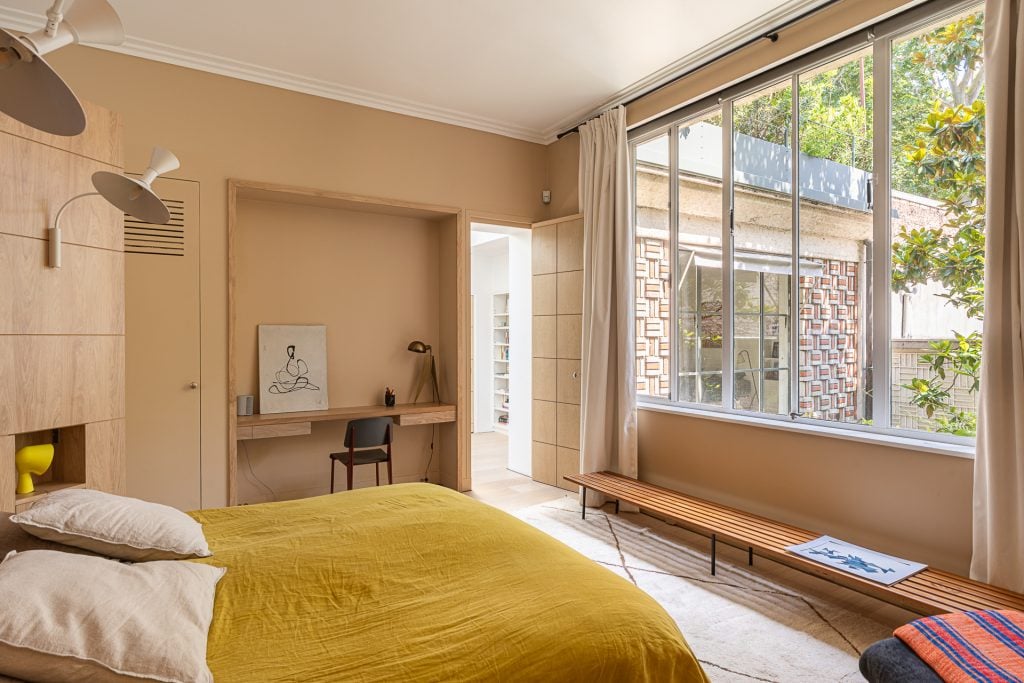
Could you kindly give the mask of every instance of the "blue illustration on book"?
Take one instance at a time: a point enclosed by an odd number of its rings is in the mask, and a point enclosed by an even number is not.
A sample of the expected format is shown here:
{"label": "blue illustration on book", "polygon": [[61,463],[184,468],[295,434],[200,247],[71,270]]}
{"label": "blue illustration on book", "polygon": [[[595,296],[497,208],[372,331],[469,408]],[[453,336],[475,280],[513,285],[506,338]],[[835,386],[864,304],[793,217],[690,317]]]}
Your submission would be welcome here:
{"label": "blue illustration on book", "polygon": [[844,556],[832,548],[826,546],[821,549],[817,549],[809,550],[810,554],[825,556],[841,565],[868,573],[876,573],[880,572],[885,573],[894,572],[894,569],[880,566],[874,563],[865,560],[855,555],[848,554]]}

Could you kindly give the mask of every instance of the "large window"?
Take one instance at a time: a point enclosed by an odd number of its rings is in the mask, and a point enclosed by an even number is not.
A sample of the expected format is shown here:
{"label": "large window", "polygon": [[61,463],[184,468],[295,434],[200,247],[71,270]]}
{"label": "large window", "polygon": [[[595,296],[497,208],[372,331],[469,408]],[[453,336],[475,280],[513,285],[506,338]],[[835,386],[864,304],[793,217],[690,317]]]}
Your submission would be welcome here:
{"label": "large window", "polygon": [[637,390],[641,400],[679,403],[713,410],[956,441],[974,436],[983,290],[984,244],[984,105],[981,6],[966,5],[939,13],[926,5],[876,26],[874,35],[852,36],[694,105],[673,120],[657,121],[633,133]]}

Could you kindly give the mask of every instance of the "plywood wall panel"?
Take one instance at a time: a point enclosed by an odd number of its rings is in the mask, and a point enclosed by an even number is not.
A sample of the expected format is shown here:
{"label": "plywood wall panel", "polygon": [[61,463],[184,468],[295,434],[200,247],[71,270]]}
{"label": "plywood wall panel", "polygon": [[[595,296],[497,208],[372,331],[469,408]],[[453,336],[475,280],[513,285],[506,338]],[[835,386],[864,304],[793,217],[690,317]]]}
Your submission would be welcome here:
{"label": "plywood wall panel", "polygon": [[6,436],[0,436],[0,511],[13,511],[15,502],[16,474],[14,463],[15,439],[11,434]]}
{"label": "plywood wall panel", "polygon": [[[61,206],[74,196],[95,191],[90,179],[95,171],[121,171],[118,167],[74,155],[11,135],[0,133],[0,207],[0,233],[26,236],[44,240]],[[123,214],[99,196],[79,199],[67,209],[62,218],[63,239],[65,243],[86,245],[116,250],[123,250]]]}
{"label": "plywood wall panel", "polygon": [[35,129],[5,115],[0,113],[0,132],[8,133],[39,144],[76,155],[90,158],[113,166],[122,167],[124,163],[122,149],[123,124],[121,116],[89,102],[82,102],[88,123],[85,131],[80,135],[69,137],[52,135]]}
{"label": "plywood wall panel", "polygon": [[0,334],[124,334],[124,256],[122,252],[67,244],[64,248],[62,269],[47,268],[47,242],[29,238],[0,234],[0,292],[16,293],[9,296],[0,296]]}
{"label": "plywood wall panel", "polygon": [[119,335],[87,336],[17,336],[0,336],[0,388],[0,434],[13,434],[124,417],[124,337]]}
{"label": "plywood wall panel", "polygon": [[86,483],[88,487],[120,495],[126,494],[126,432],[124,419],[118,419],[85,424],[86,452]]}

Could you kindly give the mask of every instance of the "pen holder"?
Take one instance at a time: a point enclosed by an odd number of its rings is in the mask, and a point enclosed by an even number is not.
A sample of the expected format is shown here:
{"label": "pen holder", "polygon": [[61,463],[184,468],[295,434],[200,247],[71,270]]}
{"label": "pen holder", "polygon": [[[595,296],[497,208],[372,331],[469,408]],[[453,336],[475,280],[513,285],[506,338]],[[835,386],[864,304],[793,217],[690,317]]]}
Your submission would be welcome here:
{"label": "pen holder", "polygon": [[384,403],[386,407],[394,407],[396,404],[396,395],[393,393],[386,393],[384,399]]}

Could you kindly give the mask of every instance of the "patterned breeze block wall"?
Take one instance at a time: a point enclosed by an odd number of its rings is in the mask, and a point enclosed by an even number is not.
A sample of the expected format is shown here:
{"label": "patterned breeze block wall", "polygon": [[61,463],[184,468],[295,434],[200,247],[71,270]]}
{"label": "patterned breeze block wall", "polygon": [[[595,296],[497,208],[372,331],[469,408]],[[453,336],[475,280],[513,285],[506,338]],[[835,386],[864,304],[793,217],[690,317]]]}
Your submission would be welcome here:
{"label": "patterned breeze block wall", "polygon": [[643,395],[669,397],[670,354],[669,336],[671,324],[670,317],[670,252],[666,239],[638,237],[636,241],[636,370],[637,392]]}
{"label": "patterned breeze block wall", "polygon": [[[824,269],[823,275],[800,277],[800,286],[800,413],[819,419],[848,421],[859,419],[859,309],[858,294],[859,276],[857,263],[837,260],[819,260]],[[670,329],[670,251],[664,239],[640,236],[636,243],[636,364],[637,392],[643,395],[669,397],[670,367],[669,333]]]}
{"label": "patterned breeze block wall", "polygon": [[859,331],[858,264],[854,262],[831,260],[817,260],[825,268],[822,276],[801,276],[799,284],[800,318],[799,378],[800,386],[799,412],[805,416],[819,419],[849,421],[859,419],[858,393],[860,380],[859,374],[858,339]]}

